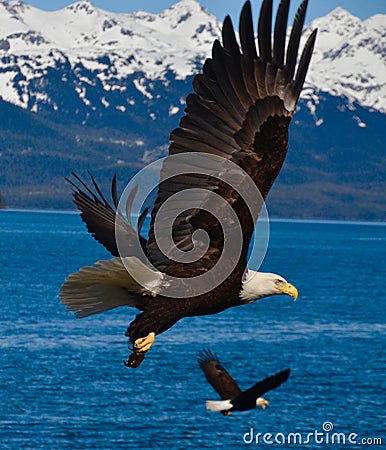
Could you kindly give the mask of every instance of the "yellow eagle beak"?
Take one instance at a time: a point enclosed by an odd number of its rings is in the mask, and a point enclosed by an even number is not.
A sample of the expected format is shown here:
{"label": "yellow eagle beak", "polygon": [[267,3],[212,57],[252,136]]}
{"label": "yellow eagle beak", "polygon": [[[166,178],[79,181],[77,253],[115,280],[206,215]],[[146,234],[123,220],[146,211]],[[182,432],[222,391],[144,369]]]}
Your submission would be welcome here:
{"label": "yellow eagle beak", "polygon": [[289,283],[288,282],[285,286],[280,288],[281,292],[294,298],[294,301],[296,301],[298,297],[298,292],[297,288],[293,285]]}

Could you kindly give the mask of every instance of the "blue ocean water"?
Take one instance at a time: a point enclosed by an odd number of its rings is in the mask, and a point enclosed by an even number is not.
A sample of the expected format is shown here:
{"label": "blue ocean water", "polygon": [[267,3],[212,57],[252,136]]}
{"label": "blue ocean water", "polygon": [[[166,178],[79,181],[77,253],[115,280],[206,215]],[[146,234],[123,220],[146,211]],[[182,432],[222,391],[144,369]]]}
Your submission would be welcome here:
{"label": "blue ocean water", "polygon": [[[323,432],[323,423],[331,422],[334,432],[357,435],[356,440],[381,437],[385,446],[385,333],[385,282],[386,226],[367,224],[279,221],[272,222],[269,249],[261,270],[280,273],[298,287],[300,296],[297,302],[283,296],[232,309],[217,315],[185,319],[160,337],[138,370],[127,369],[121,362],[129,356],[124,331],[135,315],[135,310],[123,309],[80,320],[76,319],[59,304],[57,293],[65,277],[80,267],[109,256],[87,233],[77,214],[0,211],[1,314],[0,319],[0,447],[7,449],[157,449],[271,447],[292,448],[296,445],[245,443],[251,435],[271,433],[273,439],[281,440],[281,434]],[[205,399],[217,399],[217,395],[206,381],[196,362],[195,352],[205,347],[212,348],[243,389],[266,376],[288,367],[292,369],[288,382],[265,396],[271,402],[268,408],[233,414],[228,418],[205,410]],[[326,444],[328,434],[326,429],[323,443],[301,444],[298,448],[357,448],[355,444],[339,445]]]}

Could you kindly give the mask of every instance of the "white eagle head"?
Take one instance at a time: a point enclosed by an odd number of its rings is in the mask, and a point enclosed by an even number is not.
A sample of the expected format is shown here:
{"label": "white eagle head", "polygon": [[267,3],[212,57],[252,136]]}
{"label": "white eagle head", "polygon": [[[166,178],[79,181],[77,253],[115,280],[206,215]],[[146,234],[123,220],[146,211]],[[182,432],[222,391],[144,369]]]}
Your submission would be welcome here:
{"label": "white eagle head", "polygon": [[255,301],[269,296],[285,294],[291,296],[295,301],[298,297],[298,291],[296,287],[288,282],[278,274],[258,272],[248,269],[247,270],[243,277],[242,287],[240,294],[240,298],[243,303],[251,303]]}

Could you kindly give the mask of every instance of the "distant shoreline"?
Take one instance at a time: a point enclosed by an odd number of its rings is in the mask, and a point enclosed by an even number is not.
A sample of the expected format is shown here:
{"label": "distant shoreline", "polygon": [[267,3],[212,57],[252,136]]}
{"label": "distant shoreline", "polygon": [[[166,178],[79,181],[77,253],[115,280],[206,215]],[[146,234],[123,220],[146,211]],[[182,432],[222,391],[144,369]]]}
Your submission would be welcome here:
{"label": "distant shoreline", "polygon": [[[308,219],[282,218],[274,217],[269,219],[270,222],[297,223],[323,224],[340,225],[350,225],[348,224],[357,225],[382,226],[386,226],[386,222],[376,221],[353,220],[329,219],[314,219],[310,218]],[[0,212],[13,213],[31,213],[48,214],[79,215],[80,212],[73,210],[60,210],[38,209],[29,209],[9,208],[1,209],[0,207]],[[133,217],[137,217],[134,214]]]}

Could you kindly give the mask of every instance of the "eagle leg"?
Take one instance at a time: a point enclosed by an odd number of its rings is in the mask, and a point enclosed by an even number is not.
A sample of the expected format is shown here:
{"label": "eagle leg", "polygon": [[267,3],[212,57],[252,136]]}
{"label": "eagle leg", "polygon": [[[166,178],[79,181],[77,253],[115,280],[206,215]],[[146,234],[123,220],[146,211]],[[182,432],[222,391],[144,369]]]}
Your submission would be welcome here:
{"label": "eagle leg", "polygon": [[126,333],[133,345],[131,354],[128,361],[124,362],[127,367],[137,368],[143,360],[146,353],[154,343],[155,336],[167,330],[185,315],[185,309],[181,309],[181,300],[177,309],[174,302],[165,303],[163,298],[161,301],[152,303],[151,308],[138,315],[130,325]]}

